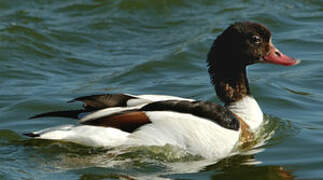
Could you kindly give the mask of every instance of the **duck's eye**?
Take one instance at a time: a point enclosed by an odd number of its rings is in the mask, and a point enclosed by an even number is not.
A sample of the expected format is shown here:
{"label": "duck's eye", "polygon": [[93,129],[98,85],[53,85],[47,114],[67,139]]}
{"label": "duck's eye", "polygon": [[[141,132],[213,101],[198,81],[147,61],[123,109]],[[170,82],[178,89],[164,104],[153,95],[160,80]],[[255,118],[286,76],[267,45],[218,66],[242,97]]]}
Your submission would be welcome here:
{"label": "duck's eye", "polygon": [[255,35],[253,36],[252,37],[252,42],[258,45],[259,44],[261,43],[261,40],[259,36]]}

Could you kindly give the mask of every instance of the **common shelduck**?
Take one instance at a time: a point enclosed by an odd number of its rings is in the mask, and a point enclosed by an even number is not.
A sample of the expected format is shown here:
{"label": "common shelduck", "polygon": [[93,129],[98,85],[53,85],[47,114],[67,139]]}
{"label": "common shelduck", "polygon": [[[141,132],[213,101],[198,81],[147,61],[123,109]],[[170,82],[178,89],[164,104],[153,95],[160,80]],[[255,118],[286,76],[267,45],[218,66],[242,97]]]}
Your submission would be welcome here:
{"label": "common shelduck", "polygon": [[250,91],[246,71],[246,66],[257,63],[268,63],[284,65],[288,66],[298,64],[299,60],[286,56],[275,47],[271,40],[271,32],[263,25],[251,22],[238,22],[231,25],[215,39],[207,57],[208,71],[210,75],[211,81],[215,88],[217,95],[224,105],[219,105],[212,102],[205,102],[192,99],[162,95],[105,94],[81,97],[71,100],[83,102],[83,109],[79,110],[49,112],[31,117],[33,118],[48,117],[65,117],[79,119],[79,125],[64,125],[24,134],[33,138],[60,140],[91,146],[115,147],[120,146],[163,146],[167,144],[182,148],[191,153],[207,158],[219,159],[228,156],[235,148],[238,143],[253,141],[254,133],[263,123],[263,113]]}

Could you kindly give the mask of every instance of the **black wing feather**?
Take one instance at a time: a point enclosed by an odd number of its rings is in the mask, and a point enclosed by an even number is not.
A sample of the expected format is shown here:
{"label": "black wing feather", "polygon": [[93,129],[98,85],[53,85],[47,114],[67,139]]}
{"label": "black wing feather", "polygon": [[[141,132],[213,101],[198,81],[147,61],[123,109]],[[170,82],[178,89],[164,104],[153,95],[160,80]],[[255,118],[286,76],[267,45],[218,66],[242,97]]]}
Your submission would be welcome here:
{"label": "black wing feather", "polygon": [[83,102],[83,108],[85,109],[77,110],[72,110],[60,111],[48,112],[36,115],[29,118],[30,119],[32,119],[44,117],[61,117],[78,119],[80,114],[86,112],[90,112],[106,108],[113,107],[125,107],[127,106],[127,102],[129,99],[133,99],[137,98],[129,95],[121,94],[102,94],[100,95],[95,95],[79,97],[67,102],[69,103],[77,101]]}
{"label": "black wing feather", "polygon": [[84,103],[84,108],[90,110],[97,110],[110,107],[125,107],[127,106],[127,102],[129,99],[133,99],[137,98],[129,95],[121,94],[102,94],[100,95],[95,95],[79,97],[74,99],[68,102],[80,101]]}
{"label": "black wing feather", "polygon": [[40,118],[45,117],[62,117],[69,118],[78,119],[79,115],[80,114],[85,112],[89,112],[87,110],[83,110],[83,109],[81,110],[73,110],[61,111],[45,112],[47,113],[38,114],[29,118],[30,119]]}
{"label": "black wing feather", "polygon": [[227,108],[223,106],[215,104],[215,103],[199,101],[195,101],[191,102],[192,101],[173,100],[169,100],[167,101],[159,101],[151,103],[145,106],[140,109],[142,111],[171,111],[183,113],[187,113],[200,117],[208,119],[222,126],[223,127],[234,130],[239,130],[240,125],[239,121],[233,113]]}

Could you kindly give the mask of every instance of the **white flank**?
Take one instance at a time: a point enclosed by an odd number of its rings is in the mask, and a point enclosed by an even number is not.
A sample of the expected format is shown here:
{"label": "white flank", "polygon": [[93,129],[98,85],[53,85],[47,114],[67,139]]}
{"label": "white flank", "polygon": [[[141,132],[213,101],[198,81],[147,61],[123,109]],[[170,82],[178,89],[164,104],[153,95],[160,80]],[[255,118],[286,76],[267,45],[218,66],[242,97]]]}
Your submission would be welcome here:
{"label": "white flank", "polygon": [[103,127],[83,125],[63,125],[45,129],[40,131],[34,132],[34,134],[39,134],[40,136],[36,138],[45,139],[60,140],[64,141],[71,142],[88,146],[101,147],[112,147],[122,145],[127,139],[129,133],[119,130],[119,129]]}
{"label": "white flank", "polygon": [[147,104],[152,102],[151,100],[143,99],[139,98],[141,99],[129,99],[127,102],[127,107],[130,107],[139,106],[143,104]]}
{"label": "white flank", "polygon": [[156,111],[152,112],[146,112],[147,116],[151,119],[152,123],[141,127],[133,133],[124,132],[118,129],[112,128],[83,125],[67,125],[54,127],[35,132],[33,134],[39,134],[41,139],[50,139],[67,141],[89,146],[102,147],[113,147],[122,145],[126,146],[151,145],[163,146],[168,144],[180,147],[193,154],[201,155],[206,158],[217,159],[223,158],[229,155],[232,151],[239,139],[240,130],[238,131],[227,129],[209,120],[188,114],[166,111]]}
{"label": "white flank", "polygon": [[233,103],[229,106],[228,107],[232,112],[236,114],[246,122],[249,126],[254,133],[261,124],[262,124],[263,120],[263,113],[260,108],[258,104],[254,98],[249,96],[244,97],[244,98],[237,102]]}
{"label": "white flank", "polygon": [[194,101],[194,99],[191,99],[179,97],[174,96],[162,95],[152,95],[146,94],[148,95],[137,95],[139,96],[133,95],[129,95],[131,96],[139,98],[146,99],[152,101],[158,101],[173,100],[179,100]]}
{"label": "white flank", "polygon": [[174,145],[184,149],[193,154],[197,154],[209,158],[222,158],[228,156],[239,139],[240,131],[236,131],[224,128],[217,124],[206,119],[188,114],[166,111],[155,111],[153,112],[146,112],[147,116],[151,119],[152,123],[141,127],[140,129],[129,135],[129,139],[126,143],[130,145],[155,145],[162,146],[168,144]]}

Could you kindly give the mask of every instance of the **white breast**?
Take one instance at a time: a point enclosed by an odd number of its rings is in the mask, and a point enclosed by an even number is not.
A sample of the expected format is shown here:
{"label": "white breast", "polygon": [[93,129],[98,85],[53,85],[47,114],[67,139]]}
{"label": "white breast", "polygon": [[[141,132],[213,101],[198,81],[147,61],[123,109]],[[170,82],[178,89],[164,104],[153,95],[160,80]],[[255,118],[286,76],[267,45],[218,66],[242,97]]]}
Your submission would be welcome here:
{"label": "white breast", "polygon": [[231,104],[231,105],[227,107],[234,113],[236,114],[246,122],[249,126],[252,131],[254,131],[262,124],[263,120],[263,113],[260,108],[258,104],[254,98],[250,96],[247,96],[242,99],[241,100]]}

